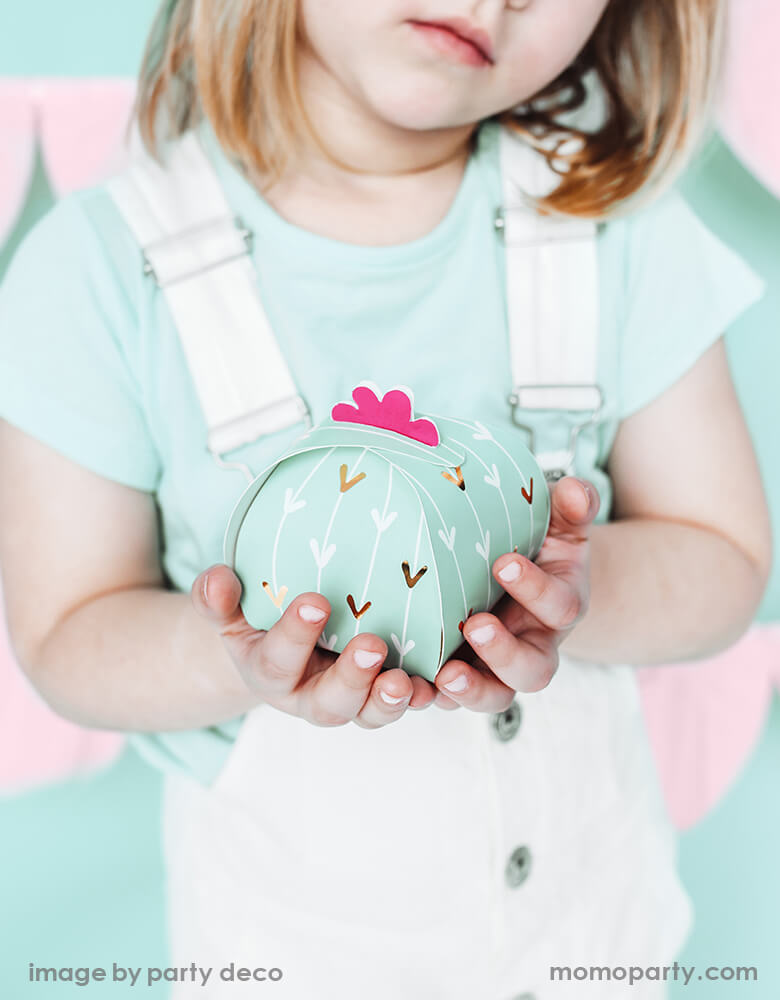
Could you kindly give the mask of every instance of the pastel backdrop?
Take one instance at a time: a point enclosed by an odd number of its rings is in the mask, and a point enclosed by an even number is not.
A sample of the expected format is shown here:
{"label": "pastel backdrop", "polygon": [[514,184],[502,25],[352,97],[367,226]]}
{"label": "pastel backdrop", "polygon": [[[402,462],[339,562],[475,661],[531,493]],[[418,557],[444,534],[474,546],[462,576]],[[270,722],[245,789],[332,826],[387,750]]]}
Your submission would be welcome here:
{"label": "pastel backdrop", "polygon": [[[0,995],[23,996],[27,960],[46,965],[165,964],[159,839],[159,777],[128,750],[120,734],[82,730],[52,715],[17,670],[0,626],[0,870],[0,898],[15,902],[0,915]],[[689,964],[758,964],[762,981],[743,995],[769,998],[780,993],[780,969],[773,948],[780,874],[775,847],[780,820],[777,768],[780,761],[780,708],[771,691],[780,681],[780,574],[777,564],[755,626],[738,645],[710,661],[642,670],[644,703],[671,814],[681,831],[682,872],[697,907],[698,924],[681,960]],[[145,0],[117,7],[84,0],[63,5],[38,0],[0,21],[0,275],[24,232],[58,195],[96,181],[121,161],[118,146],[144,35],[156,4]],[[776,130],[764,128],[780,96],[780,72],[769,56],[767,39],[780,37],[780,13],[771,0],[741,0],[735,8],[729,66],[719,122],[729,145],[716,138],[681,182],[682,191],[707,224],[733,246],[769,281],[768,297],[728,332],[727,341],[735,380],[753,432],[772,505],[774,526],[780,523],[780,464],[773,450],[778,413],[773,376],[780,368],[780,263],[776,252],[780,229],[780,161]],[[685,989],[685,997],[718,995],[719,986],[707,983]],[[51,995],[66,996],[70,987],[58,986]]]}

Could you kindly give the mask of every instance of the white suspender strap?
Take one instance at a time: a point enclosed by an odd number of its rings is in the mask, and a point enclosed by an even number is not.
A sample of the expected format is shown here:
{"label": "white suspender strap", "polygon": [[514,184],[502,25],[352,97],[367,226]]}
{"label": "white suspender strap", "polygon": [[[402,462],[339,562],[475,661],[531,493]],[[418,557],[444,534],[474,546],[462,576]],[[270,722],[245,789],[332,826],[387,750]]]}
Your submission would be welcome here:
{"label": "white suspender strap", "polygon": [[[503,204],[496,215],[495,226],[503,234],[506,250],[507,298],[513,389],[510,399],[515,423],[531,433],[531,447],[550,478],[555,479],[571,470],[578,433],[597,419],[604,401],[598,381],[599,296],[596,224],[593,220],[540,215],[528,206],[524,193],[537,197],[550,192],[560,180],[540,153],[503,127],[499,130]],[[533,429],[522,422],[523,410],[571,410],[568,448],[539,453],[534,450]]]}
{"label": "white suspender strap", "polygon": [[148,155],[135,155],[127,169],[108,182],[108,189],[142,249],[145,269],[162,289],[180,337],[208,429],[208,448],[215,457],[260,437],[308,419],[308,408],[297,390],[262,306],[250,254],[252,234],[234,217],[217,176],[194,131],[171,146],[165,170]]}
{"label": "white suspender strap", "polygon": [[[219,462],[223,453],[309,418],[308,408],[297,390],[263,308],[250,255],[252,235],[231,210],[214,169],[194,131],[170,145],[165,169],[137,146],[129,166],[108,183],[108,189],[142,249],[145,270],[163,290],[182,343],[208,429],[208,448]],[[503,127],[499,130],[503,201],[494,221],[506,244],[507,302],[513,389],[509,399],[515,424],[529,432],[530,446],[550,479],[571,471],[579,431],[597,419],[604,400],[597,379],[598,341],[598,282],[596,228],[594,221],[538,215],[527,203],[524,193],[536,196],[547,192],[560,180],[537,151]],[[525,410],[557,410],[569,425],[568,448],[537,453],[531,427],[521,421]]]}

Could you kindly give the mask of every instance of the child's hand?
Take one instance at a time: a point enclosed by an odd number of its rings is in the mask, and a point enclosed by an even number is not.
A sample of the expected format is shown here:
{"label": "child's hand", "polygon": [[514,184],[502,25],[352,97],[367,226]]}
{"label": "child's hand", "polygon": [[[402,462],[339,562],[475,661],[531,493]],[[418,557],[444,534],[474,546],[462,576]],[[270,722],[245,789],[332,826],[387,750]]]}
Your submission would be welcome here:
{"label": "child's hand", "polygon": [[[248,688],[261,701],[320,726],[337,726],[352,721],[364,728],[378,728],[401,717],[407,707],[423,708],[433,703],[436,693],[435,688],[423,678],[410,676],[401,669],[388,670],[377,676],[388,651],[385,642],[375,635],[363,634],[353,638],[339,656],[315,646],[330,613],[330,606],[322,595],[311,593],[300,595],[293,600],[277,623],[269,630],[256,630],[248,624],[240,606],[241,584],[234,572],[225,564],[216,564],[196,577],[191,589],[191,598],[197,611],[208,619],[218,631],[232,660]],[[208,580],[208,596],[204,590],[206,576]]]}
{"label": "child's hand", "polygon": [[[466,707],[477,711],[498,712],[509,706],[515,691],[531,692],[540,690],[550,682],[558,667],[557,647],[586,612],[589,600],[589,527],[599,510],[600,502],[596,488],[586,481],[569,476],[558,481],[551,489],[551,519],[548,534],[534,563],[518,554],[503,554],[493,565],[494,576],[507,592],[491,613],[482,613],[470,617],[463,628],[466,642],[436,676],[436,704],[443,708]],[[460,690],[450,691],[446,686],[455,680]],[[586,500],[583,487],[590,493]]]}

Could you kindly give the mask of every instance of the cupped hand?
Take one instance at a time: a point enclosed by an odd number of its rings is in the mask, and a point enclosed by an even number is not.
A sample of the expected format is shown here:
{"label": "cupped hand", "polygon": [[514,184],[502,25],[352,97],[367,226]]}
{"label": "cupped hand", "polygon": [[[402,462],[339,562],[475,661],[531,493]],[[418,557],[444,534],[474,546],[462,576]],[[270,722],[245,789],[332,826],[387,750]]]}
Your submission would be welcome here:
{"label": "cupped hand", "polygon": [[551,517],[548,533],[536,560],[532,561],[516,553],[503,554],[493,565],[494,577],[507,593],[491,612],[472,615],[464,625],[463,634],[466,641],[436,675],[436,704],[443,708],[466,707],[476,711],[499,712],[508,707],[516,692],[536,692],[547,686],[558,668],[558,646],[587,612],[589,600],[589,536],[591,523],[598,513],[600,502],[596,488],[588,481],[567,475],[551,487]]}
{"label": "cupped hand", "polygon": [[379,673],[388,651],[385,641],[370,633],[353,637],[340,655],[318,647],[317,642],[330,614],[330,606],[322,594],[308,593],[296,596],[271,630],[255,630],[247,621],[240,606],[241,582],[228,565],[216,564],[196,577],[191,589],[191,599],[197,611],[209,620],[220,636],[234,664],[249,690],[261,701],[320,726],[339,726],[351,721],[364,728],[379,728],[400,718],[407,708],[424,708],[433,703],[436,690],[425,678],[410,676],[399,667]]}

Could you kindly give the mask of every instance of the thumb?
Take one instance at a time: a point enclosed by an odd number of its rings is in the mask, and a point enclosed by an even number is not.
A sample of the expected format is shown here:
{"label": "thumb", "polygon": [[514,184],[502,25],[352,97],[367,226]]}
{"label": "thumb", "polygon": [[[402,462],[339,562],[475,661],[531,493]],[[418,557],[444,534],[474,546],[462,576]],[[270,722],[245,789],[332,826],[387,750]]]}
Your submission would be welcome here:
{"label": "thumb", "polygon": [[199,574],[195,579],[191,588],[191,600],[197,612],[222,628],[246,623],[240,604],[242,589],[240,581],[234,572],[225,564],[215,564]]}
{"label": "thumb", "polygon": [[600,499],[597,488],[589,481],[572,476],[565,476],[553,486],[551,493],[551,522],[560,530],[581,534],[583,530],[596,516],[600,507]]}

